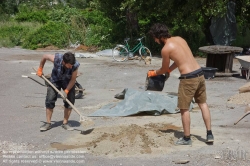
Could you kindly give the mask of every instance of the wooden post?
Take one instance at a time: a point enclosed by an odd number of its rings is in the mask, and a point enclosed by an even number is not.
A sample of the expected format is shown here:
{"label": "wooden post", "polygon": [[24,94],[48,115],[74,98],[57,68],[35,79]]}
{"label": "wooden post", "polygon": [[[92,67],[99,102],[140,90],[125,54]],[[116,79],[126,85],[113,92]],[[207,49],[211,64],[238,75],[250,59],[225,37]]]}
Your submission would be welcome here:
{"label": "wooden post", "polygon": [[229,53],[226,55],[227,59],[226,57],[225,69],[225,73],[229,73],[232,72],[232,68],[233,64],[234,53]]}

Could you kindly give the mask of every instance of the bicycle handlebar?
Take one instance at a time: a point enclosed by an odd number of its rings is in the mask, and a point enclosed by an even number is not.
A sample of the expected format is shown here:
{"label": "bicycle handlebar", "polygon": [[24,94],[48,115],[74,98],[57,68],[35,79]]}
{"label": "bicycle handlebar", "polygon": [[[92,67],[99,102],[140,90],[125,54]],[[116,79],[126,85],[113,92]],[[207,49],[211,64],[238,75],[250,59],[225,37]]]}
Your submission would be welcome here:
{"label": "bicycle handlebar", "polygon": [[[144,38],[146,38],[144,36],[135,40],[140,41]],[[131,39],[129,38],[125,38],[124,41],[127,42]]]}

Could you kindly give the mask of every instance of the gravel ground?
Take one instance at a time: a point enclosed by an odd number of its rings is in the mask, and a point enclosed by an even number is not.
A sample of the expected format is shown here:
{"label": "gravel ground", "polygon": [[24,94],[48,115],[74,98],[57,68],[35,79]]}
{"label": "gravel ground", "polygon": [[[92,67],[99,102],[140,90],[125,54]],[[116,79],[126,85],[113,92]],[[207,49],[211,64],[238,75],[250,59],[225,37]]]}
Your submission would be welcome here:
{"label": "gravel ground", "polygon": [[[214,145],[209,145],[204,143],[206,132],[200,111],[196,105],[191,112],[191,130],[193,142],[192,146],[176,146],[172,143],[182,136],[182,127],[180,114],[167,114],[159,116],[140,115],[125,117],[92,117],[96,125],[91,126],[82,126],[79,122],[79,116],[73,111],[69,121],[75,129],[74,131],[66,131],[61,128],[63,113],[63,101],[58,98],[52,119],[54,128],[45,132],[40,132],[39,127],[45,120],[45,112],[44,103],[46,92],[46,88],[29,79],[22,78],[21,74],[31,76],[43,83],[42,79],[30,74],[33,67],[37,68],[42,55],[46,53],[64,52],[68,50],[39,50],[35,51],[18,48],[0,48],[0,83],[1,89],[0,100],[1,110],[0,165],[120,165],[126,166],[137,165],[151,166],[156,165],[175,165],[179,163],[190,165],[250,165],[249,143],[250,127],[250,116],[246,117],[236,125],[233,124],[245,113],[246,104],[249,104],[250,92],[239,94],[238,88],[249,82],[240,76],[232,77],[217,77],[206,81],[208,102],[212,117],[212,128],[215,138]],[[153,57],[151,65],[145,65],[142,61],[132,60],[122,63],[114,62],[110,56],[100,56],[93,58],[77,58],[81,65],[78,71],[83,74],[76,79],[85,89],[83,99],[77,99],[75,105],[83,115],[87,116],[103,106],[111,102],[120,102],[113,96],[126,88],[141,90],[144,86],[146,73],[149,69],[158,69],[161,65],[161,58]],[[176,94],[178,89],[178,71],[173,71],[161,93],[168,94]],[[239,73],[240,63],[235,59],[233,65],[233,70]],[[44,73],[49,74],[52,68],[52,63],[46,63]],[[206,58],[196,58],[200,65],[204,68]]]}

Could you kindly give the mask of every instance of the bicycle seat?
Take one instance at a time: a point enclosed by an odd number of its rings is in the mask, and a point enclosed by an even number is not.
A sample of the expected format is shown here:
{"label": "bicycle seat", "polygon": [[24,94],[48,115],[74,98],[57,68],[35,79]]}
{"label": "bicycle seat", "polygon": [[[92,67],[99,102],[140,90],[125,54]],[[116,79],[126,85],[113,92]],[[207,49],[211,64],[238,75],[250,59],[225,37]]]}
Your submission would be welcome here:
{"label": "bicycle seat", "polygon": [[126,42],[130,40],[130,38],[125,38],[124,41],[126,41]]}

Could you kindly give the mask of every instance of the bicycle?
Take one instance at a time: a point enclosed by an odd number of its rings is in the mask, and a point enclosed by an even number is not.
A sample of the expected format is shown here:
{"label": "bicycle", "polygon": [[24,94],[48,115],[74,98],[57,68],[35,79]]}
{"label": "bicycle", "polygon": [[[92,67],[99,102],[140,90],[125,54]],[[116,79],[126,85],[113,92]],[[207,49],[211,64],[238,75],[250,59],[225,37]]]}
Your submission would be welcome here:
{"label": "bicycle", "polygon": [[138,44],[131,49],[130,50],[130,46],[128,42],[131,39],[129,38],[124,39],[125,45],[119,44],[117,44],[115,48],[112,51],[112,55],[114,60],[120,62],[122,62],[128,60],[129,57],[133,57],[135,52],[139,51],[139,54],[141,58],[140,61],[141,59],[145,60],[148,57],[152,57],[151,53],[149,49],[143,45],[142,41],[141,41],[144,37],[136,39],[138,40]]}

